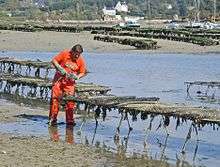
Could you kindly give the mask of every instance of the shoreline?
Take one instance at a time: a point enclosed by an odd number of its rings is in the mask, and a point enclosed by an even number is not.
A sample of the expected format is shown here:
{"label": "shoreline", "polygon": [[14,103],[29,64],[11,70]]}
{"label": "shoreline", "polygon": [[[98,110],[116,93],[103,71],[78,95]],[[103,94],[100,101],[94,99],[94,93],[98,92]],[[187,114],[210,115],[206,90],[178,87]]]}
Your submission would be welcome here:
{"label": "shoreline", "polygon": [[159,49],[153,50],[138,50],[131,46],[128,46],[115,43],[110,43],[99,41],[93,40],[94,35],[87,32],[78,33],[60,32],[43,31],[41,32],[21,32],[4,30],[0,30],[0,52],[15,51],[20,51],[43,52],[58,52],[64,49],[70,48],[77,43],[81,44],[84,48],[85,52],[94,53],[132,53],[155,54],[210,54],[208,53],[220,54],[220,45],[212,46],[201,46],[189,43],[183,42],[174,41],[157,39],[152,39],[158,42]]}
{"label": "shoreline", "polygon": [[[202,56],[206,56],[206,54],[211,55],[220,55],[220,51],[218,52],[219,51],[202,52],[185,52],[168,52],[164,51],[158,52],[149,52],[138,50],[130,50],[126,51],[118,51],[110,52],[106,52],[104,53],[120,54],[120,53],[127,54],[138,53],[142,55],[144,54],[149,55],[149,54],[153,55],[164,54],[168,54],[173,55],[173,54],[177,55],[181,55],[185,54],[197,56],[197,55]],[[46,50],[2,50],[4,51],[0,51],[0,53],[4,54],[5,53],[11,53],[15,52],[22,53],[22,52],[26,53],[30,52],[31,53],[55,53],[55,54],[61,51],[61,50],[48,51]],[[84,55],[86,53],[98,54],[102,54],[104,52],[98,51],[84,51]],[[69,48],[64,48],[67,49]]]}

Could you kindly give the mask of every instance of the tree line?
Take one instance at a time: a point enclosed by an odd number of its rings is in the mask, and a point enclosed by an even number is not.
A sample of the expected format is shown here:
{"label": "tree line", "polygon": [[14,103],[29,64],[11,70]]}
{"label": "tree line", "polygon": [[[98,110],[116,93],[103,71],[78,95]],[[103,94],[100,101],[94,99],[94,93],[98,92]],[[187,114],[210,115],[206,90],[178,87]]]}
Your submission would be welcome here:
{"label": "tree line", "polygon": [[[44,0],[45,6],[33,6],[39,0],[24,0],[31,5],[21,6],[22,0],[0,0],[0,7],[1,11],[4,10],[11,11],[15,13],[21,13],[25,16],[30,17],[38,17],[36,15],[45,15],[45,13],[49,13],[51,16],[55,16],[59,18],[68,19],[101,19],[102,14],[102,10],[104,6],[112,7],[117,4],[118,0]],[[174,15],[178,15],[182,17],[194,17],[194,15],[200,11],[200,16],[203,18],[211,17],[213,14],[214,0],[129,0],[125,0],[129,8],[129,15],[137,15],[142,16],[146,18],[169,18],[171,19]],[[220,6],[220,1],[216,0],[216,12],[219,16]],[[199,10],[196,2],[199,1]]]}

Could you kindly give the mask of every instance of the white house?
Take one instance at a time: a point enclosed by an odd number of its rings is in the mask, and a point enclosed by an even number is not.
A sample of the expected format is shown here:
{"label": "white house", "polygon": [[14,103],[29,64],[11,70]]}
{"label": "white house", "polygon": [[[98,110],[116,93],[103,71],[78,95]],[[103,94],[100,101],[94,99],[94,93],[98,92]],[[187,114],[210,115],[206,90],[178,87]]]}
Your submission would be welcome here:
{"label": "white house", "polygon": [[107,7],[105,5],[102,11],[103,11],[103,16],[104,14],[103,19],[106,21],[121,21],[122,19],[122,17],[121,16],[116,14],[118,10],[118,12],[123,12],[127,13],[128,11],[128,7],[126,3],[124,2],[121,3],[120,0],[116,5],[115,7]]}
{"label": "white house", "polygon": [[106,5],[103,9],[103,14],[109,16],[115,16],[116,14],[116,10],[112,7],[106,7]]}
{"label": "white house", "polygon": [[126,12],[127,14],[128,10],[128,7],[126,3],[127,2],[122,2],[122,4],[119,0],[117,4],[116,3],[115,9],[119,12]]}

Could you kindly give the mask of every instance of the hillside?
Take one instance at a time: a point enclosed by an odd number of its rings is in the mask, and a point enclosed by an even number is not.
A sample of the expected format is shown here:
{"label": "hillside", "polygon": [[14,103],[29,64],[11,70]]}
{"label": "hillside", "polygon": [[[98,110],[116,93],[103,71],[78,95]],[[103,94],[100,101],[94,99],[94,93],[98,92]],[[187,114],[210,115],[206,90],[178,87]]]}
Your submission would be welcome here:
{"label": "hillside", "polygon": [[[0,0],[0,16],[4,16],[11,12],[12,16],[29,18],[30,19],[42,19],[46,17],[50,17],[52,19],[87,19],[101,19],[102,14],[102,10],[104,6],[113,7],[117,4],[118,0],[55,0]],[[143,16],[146,18],[171,18],[175,15],[192,18],[200,11],[200,18],[212,18],[214,8],[213,4],[214,0],[151,0],[125,0],[129,8],[129,15],[138,15]],[[216,0],[216,13],[219,17],[220,5],[220,1]]]}

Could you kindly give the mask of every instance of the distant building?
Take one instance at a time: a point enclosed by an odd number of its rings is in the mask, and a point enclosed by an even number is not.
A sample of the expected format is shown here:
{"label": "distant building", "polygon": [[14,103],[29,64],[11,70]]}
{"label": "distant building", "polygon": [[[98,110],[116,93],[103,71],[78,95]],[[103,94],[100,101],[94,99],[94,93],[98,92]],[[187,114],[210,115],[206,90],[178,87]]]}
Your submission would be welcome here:
{"label": "distant building", "polygon": [[127,2],[122,2],[122,4],[119,0],[115,7],[116,11],[121,12],[126,12],[127,14],[128,10],[128,7],[126,3]]}
{"label": "distant building", "polygon": [[115,7],[107,7],[105,6],[102,11],[103,11],[103,17],[104,15],[103,19],[106,21],[118,21],[122,20],[122,17],[120,15],[116,15],[117,12],[123,12],[127,13],[128,11],[128,7],[126,3],[124,2],[121,3],[120,0],[116,5]]}
{"label": "distant building", "polygon": [[115,16],[116,15],[116,11],[114,7],[106,7],[106,5],[103,9],[103,14],[106,15],[111,16]]}
{"label": "distant building", "polygon": [[114,21],[116,18],[116,11],[114,7],[106,7],[106,5],[103,9],[103,20],[106,21]]}

